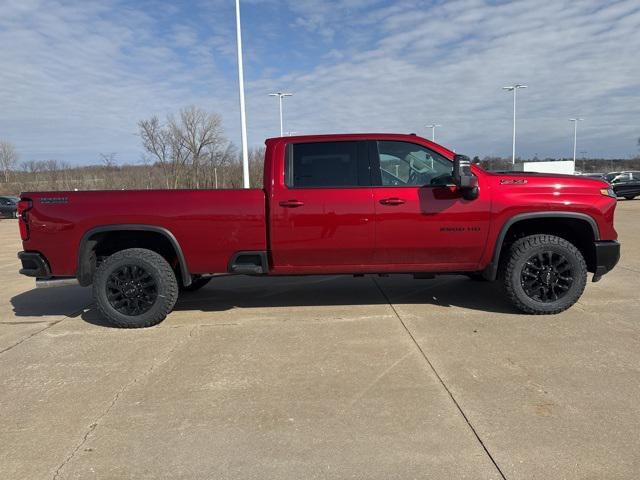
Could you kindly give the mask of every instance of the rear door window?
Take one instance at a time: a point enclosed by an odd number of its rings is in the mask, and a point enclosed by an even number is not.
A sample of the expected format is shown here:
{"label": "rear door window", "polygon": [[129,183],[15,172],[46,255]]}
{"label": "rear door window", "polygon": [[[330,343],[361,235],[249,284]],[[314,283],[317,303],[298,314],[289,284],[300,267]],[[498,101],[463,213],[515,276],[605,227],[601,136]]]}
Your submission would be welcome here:
{"label": "rear door window", "polygon": [[289,144],[287,154],[287,160],[285,164],[285,183],[290,188],[342,188],[366,186],[370,186],[370,178],[368,160],[366,153],[366,142],[356,141],[343,141],[339,142],[321,142]]}

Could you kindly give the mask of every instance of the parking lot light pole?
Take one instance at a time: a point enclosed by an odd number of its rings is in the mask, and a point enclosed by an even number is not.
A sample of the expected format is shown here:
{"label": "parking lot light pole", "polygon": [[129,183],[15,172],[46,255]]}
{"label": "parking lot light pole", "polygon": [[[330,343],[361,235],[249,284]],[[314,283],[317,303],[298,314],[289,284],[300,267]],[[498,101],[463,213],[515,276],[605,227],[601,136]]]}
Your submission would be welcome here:
{"label": "parking lot light pole", "polygon": [[282,101],[283,97],[289,97],[293,95],[294,94],[289,93],[278,92],[274,93],[270,93],[269,96],[277,96],[279,100],[279,108],[280,130],[280,136],[282,137],[284,136],[283,121],[283,112]]}
{"label": "parking lot light pole", "polygon": [[573,160],[575,166],[576,157],[577,139],[577,126],[579,121],[583,121],[584,119],[575,117],[577,118],[573,118],[569,119],[569,121],[574,123],[574,132],[573,153]]}
{"label": "parking lot light pole", "polygon": [[502,87],[503,89],[509,91],[513,91],[513,126],[512,149],[512,165],[516,164],[515,163],[515,156],[516,134],[516,104],[517,90],[521,88],[527,88],[527,85],[516,84],[515,85]]}
{"label": "parking lot light pole", "polygon": [[248,148],[246,122],[245,102],[244,87],[243,62],[241,30],[240,7],[240,0],[235,0],[236,14],[236,24],[237,56],[238,68],[239,90],[240,111],[241,123],[242,162],[243,166],[243,184],[244,188],[250,188],[249,177]]}
{"label": "parking lot light pole", "polygon": [[426,128],[431,128],[432,134],[432,141],[435,142],[435,130],[437,127],[441,127],[442,125],[433,123],[435,124],[426,125]]}

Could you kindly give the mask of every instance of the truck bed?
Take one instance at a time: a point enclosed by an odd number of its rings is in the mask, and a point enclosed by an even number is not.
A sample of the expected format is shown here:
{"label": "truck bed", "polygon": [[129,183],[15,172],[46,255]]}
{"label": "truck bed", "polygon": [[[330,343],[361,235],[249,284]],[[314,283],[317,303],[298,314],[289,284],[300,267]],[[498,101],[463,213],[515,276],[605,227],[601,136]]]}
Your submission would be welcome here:
{"label": "truck bed", "polygon": [[266,250],[265,193],[259,189],[238,190],[163,190],[115,191],[24,192],[21,197],[32,201],[33,205],[29,212],[31,233],[30,239],[24,243],[25,250],[43,253],[57,275],[75,276],[77,268],[77,251],[83,236],[93,228],[114,225],[146,225],[166,229],[174,235],[183,250],[189,273],[226,273],[228,261],[235,252],[246,250]]}

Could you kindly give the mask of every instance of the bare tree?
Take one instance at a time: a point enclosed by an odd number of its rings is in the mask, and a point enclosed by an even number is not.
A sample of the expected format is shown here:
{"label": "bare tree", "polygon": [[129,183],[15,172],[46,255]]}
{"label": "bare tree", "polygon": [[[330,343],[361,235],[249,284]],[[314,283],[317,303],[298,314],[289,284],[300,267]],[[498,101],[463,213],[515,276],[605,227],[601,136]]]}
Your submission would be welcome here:
{"label": "bare tree", "polygon": [[17,166],[18,158],[18,154],[13,144],[4,141],[0,141],[0,168],[2,168],[4,173],[4,179],[5,183],[9,183],[11,171]]}
{"label": "bare tree", "polygon": [[111,152],[107,154],[103,153],[99,153],[99,157],[101,161],[101,162],[107,169],[111,169],[115,167],[117,165],[116,158],[116,154],[115,152]]}
{"label": "bare tree", "polygon": [[138,123],[140,136],[142,140],[143,146],[149,156],[159,164],[163,171],[165,176],[166,188],[177,188],[188,158],[188,151],[174,130],[171,126],[162,126],[156,115],[147,120],[143,120]]}
{"label": "bare tree", "polygon": [[138,125],[143,145],[149,157],[159,163],[165,173],[167,188],[177,188],[181,186],[196,188],[203,186],[211,186],[210,180],[212,172],[202,171],[214,167],[214,173],[218,163],[222,162],[229,147],[229,142],[223,135],[221,118],[216,114],[210,113],[194,106],[181,109],[177,117],[168,116],[165,125],[161,124],[158,118],[154,116],[147,120],[140,121]]}
{"label": "bare tree", "polygon": [[190,185],[198,189],[200,185],[202,163],[212,156],[218,155],[218,150],[228,143],[222,132],[222,122],[219,115],[207,112],[194,106],[189,106],[180,111],[178,120],[171,119],[169,124],[171,128],[188,150],[190,155],[189,164],[191,170]]}

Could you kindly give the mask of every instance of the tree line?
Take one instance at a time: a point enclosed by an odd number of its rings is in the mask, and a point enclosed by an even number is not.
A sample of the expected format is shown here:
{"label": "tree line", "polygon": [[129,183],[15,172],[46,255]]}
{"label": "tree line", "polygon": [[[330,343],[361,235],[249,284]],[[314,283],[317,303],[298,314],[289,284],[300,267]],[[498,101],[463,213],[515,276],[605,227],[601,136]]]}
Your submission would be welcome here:
{"label": "tree line", "polygon": [[[142,164],[133,165],[118,165],[116,153],[101,153],[96,164],[87,166],[73,166],[62,160],[37,161],[33,160],[21,161],[18,152],[10,142],[0,141],[0,194],[17,194],[22,191],[63,190],[87,190],[178,189],[243,188],[242,167],[240,153],[234,144],[227,139],[223,131],[221,116],[191,105],[161,120],[157,115],[138,122],[138,132],[144,152]],[[602,173],[619,170],[640,170],[640,157],[633,159],[616,160],[600,159],[576,159],[576,170],[586,173]],[[252,187],[262,188],[262,181],[265,147],[249,150],[250,183]],[[475,157],[486,170],[510,170],[512,160],[499,157]]]}

